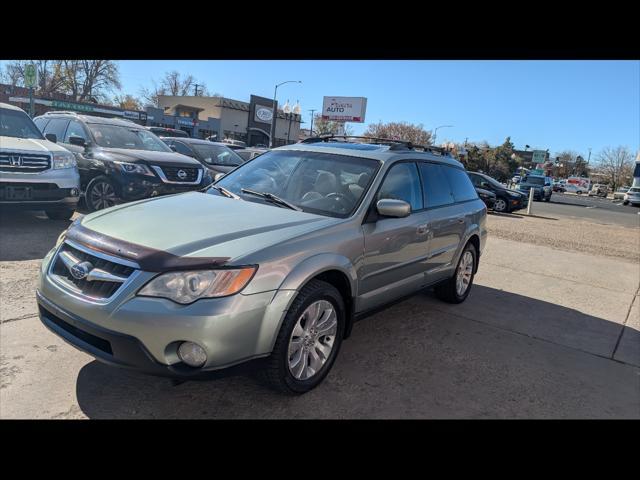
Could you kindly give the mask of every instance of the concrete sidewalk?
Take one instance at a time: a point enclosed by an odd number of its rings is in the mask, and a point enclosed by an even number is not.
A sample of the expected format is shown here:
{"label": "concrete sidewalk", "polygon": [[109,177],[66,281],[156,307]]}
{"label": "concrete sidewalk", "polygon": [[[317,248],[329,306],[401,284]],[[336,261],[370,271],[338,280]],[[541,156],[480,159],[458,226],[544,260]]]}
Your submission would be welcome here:
{"label": "concrete sidewalk", "polygon": [[[284,397],[268,390],[254,378],[237,377],[207,382],[191,382],[175,386],[165,380],[105,366],[62,342],[38,323],[33,296],[9,298],[9,312],[3,307],[0,335],[1,362],[0,418],[640,418],[640,264],[490,237],[472,293],[462,305],[443,304],[430,293],[419,294],[356,324],[351,338],[345,342],[331,374],[319,388],[301,397]],[[32,288],[35,271],[28,260],[29,268],[13,280],[2,276],[2,293]]]}

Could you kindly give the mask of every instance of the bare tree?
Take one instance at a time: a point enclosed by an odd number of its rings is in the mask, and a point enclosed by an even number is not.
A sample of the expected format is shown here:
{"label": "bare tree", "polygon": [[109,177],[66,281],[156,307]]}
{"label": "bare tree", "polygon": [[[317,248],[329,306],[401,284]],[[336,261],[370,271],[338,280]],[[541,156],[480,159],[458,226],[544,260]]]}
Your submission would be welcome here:
{"label": "bare tree", "polygon": [[113,104],[118,107],[123,109],[130,110],[142,110],[141,103],[139,99],[129,94],[123,94],[121,95],[116,95],[113,99]]}
{"label": "bare tree", "polygon": [[106,60],[65,60],[63,63],[63,72],[65,79],[65,87],[68,93],[74,97],[77,101],[105,101],[108,93],[121,87],[118,66],[114,61]]}
{"label": "bare tree", "polygon": [[363,135],[384,138],[407,141],[417,145],[429,145],[432,143],[431,132],[425,130],[422,124],[417,125],[406,122],[393,122],[385,123],[379,122],[378,124],[370,124]]}
{"label": "bare tree", "polygon": [[36,90],[39,95],[47,96],[56,93],[66,93],[65,88],[65,78],[63,72],[63,62],[59,60],[37,60],[33,61],[25,60],[18,60],[7,63],[2,74],[2,81],[10,84],[14,86],[24,86],[24,77],[26,65],[30,63],[34,63],[38,72],[38,86]]}
{"label": "bare tree", "polygon": [[160,86],[154,81],[152,81],[152,87],[142,87],[139,92],[140,97],[144,106],[152,106],[158,108],[159,106],[158,97],[162,95],[167,95],[167,91],[164,87]]}
{"label": "bare tree", "polygon": [[608,180],[614,190],[621,185],[626,185],[630,184],[633,176],[633,154],[627,147],[621,146],[616,147],[605,147],[598,155],[596,159],[597,164],[601,172]]}
{"label": "bare tree", "polygon": [[310,134],[320,136],[333,134],[334,135],[340,134],[349,135],[353,135],[353,129],[352,127],[341,122],[327,120],[323,119],[321,114],[314,114],[314,128],[312,133]]}

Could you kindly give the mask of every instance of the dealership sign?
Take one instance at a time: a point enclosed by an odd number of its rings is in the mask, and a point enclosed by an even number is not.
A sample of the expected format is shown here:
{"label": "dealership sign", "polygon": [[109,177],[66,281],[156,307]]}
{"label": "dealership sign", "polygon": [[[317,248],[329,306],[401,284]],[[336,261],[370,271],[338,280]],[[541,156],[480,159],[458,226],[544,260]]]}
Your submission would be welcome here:
{"label": "dealership sign", "polygon": [[272,121],[273,115],[272,109],[264,106],[256,105],[255,110],[255,122],[269,123]]}
{"label": "dealership sign", "polygon": [[322,118],[324,120],[343,122],[349,122],[364,123],[367,99],[364,97],[324,97],[323,101]]}

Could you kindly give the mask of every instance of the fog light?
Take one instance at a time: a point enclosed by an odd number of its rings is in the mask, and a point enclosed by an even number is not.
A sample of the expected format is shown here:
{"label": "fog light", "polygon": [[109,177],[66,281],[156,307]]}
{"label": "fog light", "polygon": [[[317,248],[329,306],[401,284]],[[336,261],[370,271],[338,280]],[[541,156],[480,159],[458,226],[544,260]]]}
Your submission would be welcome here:
{"label": "fog light", "polygon": [[195,343],[191,342],[183,342],[178,349],[178,355],[179,359],[188,365],[194,367],[199,367],[205,364],[207,358],[206,353],[202,347]]}

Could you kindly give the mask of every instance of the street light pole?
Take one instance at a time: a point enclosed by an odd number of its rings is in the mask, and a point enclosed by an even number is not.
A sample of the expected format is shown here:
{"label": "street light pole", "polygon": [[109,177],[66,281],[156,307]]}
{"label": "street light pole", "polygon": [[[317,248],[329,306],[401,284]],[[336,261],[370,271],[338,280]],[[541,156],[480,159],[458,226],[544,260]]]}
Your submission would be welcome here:
{"label": "street light pole", "polygon": [[441,128],[454,127],[451,125],[443,125],[436,127],[434,130],[433,141],[432,139],[433,145],[437,144],[435,142],[437,134],[437,130]]}
{"label": "street light pole", "polygon": [[314,112],[318,110],[316,109],[312,109],[308,110],[311,112],[311,124],[309,132],[311,138],[313,135],[313,130]]}
{"label": "street light pole", "polygon": [[291,81],[286,81],[276,85],[274,91],[274,95],[272,107],[272,119],[270,131],[270,148],[273,148],[275,143],[275,131],[277,115],[276,101],[277,95],[277,91],[278,87],[283,85],[287,83],[302,83],[302,81],[293,81],[289,80]]}

